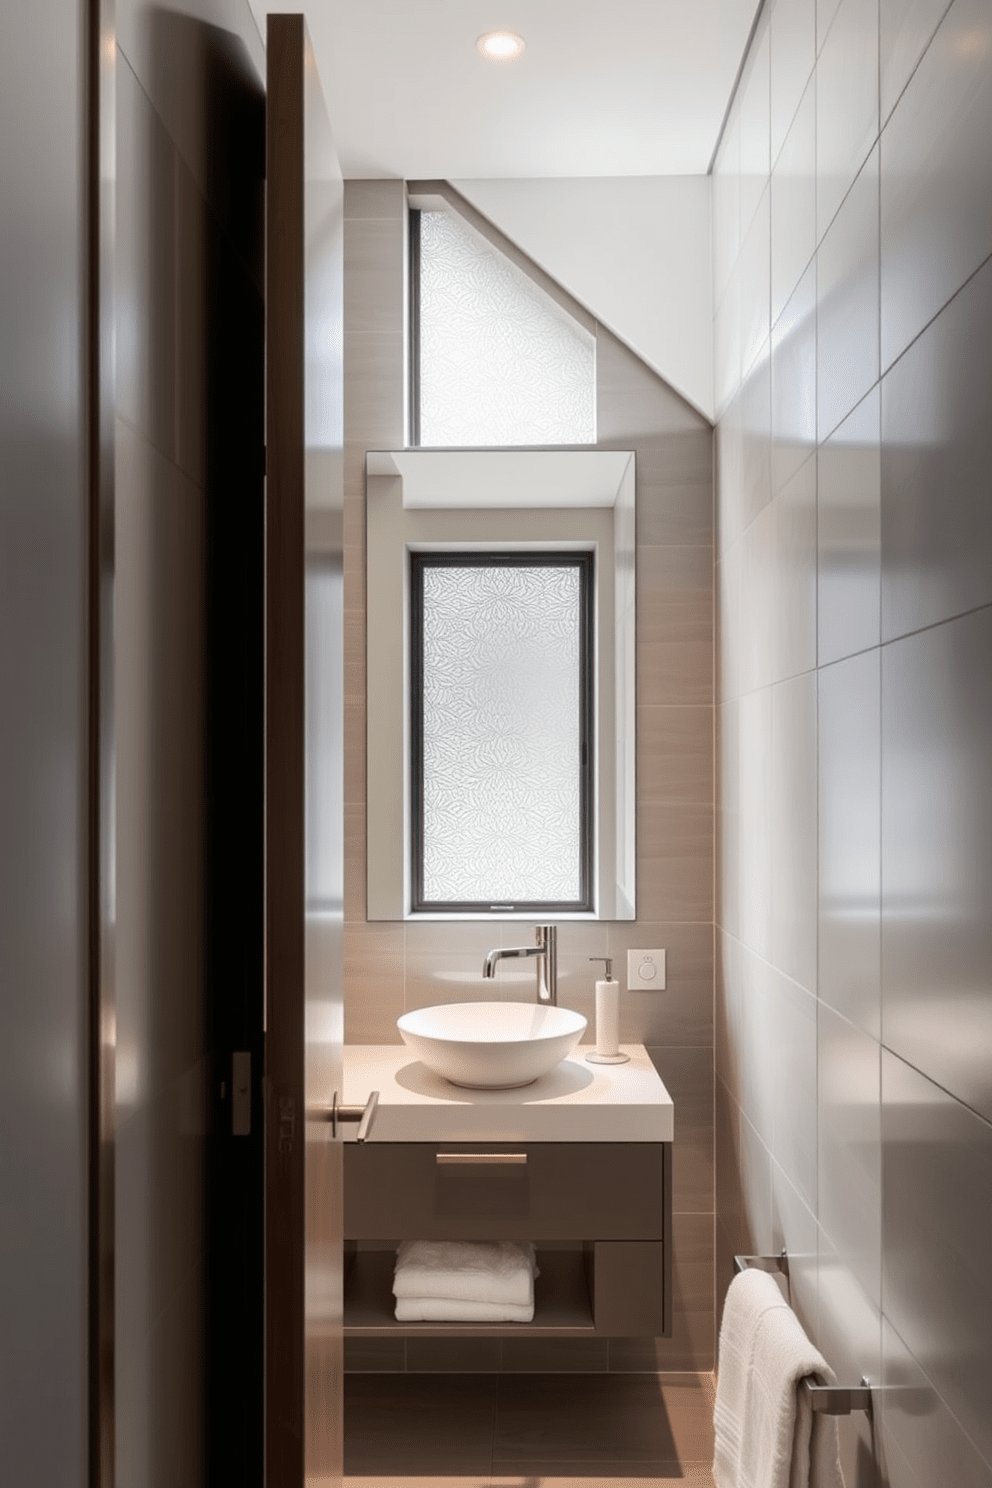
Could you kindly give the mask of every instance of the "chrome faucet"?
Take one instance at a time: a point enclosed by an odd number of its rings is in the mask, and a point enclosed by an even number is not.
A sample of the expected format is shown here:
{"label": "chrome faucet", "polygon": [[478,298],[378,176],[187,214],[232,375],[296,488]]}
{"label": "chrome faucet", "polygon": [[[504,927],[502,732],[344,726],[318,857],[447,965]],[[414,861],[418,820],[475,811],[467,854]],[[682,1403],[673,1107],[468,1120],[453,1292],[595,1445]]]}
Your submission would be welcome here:
{"label": "chrome faucet", "polygon": [[486,957],[482,973],[484,978],[492,979],[495,974],[496,963],[503,958],[537,957],[537,1002],[557,1005],[557,927],[551,925],[535,926],[536,941],[533,946],[491,950]]}

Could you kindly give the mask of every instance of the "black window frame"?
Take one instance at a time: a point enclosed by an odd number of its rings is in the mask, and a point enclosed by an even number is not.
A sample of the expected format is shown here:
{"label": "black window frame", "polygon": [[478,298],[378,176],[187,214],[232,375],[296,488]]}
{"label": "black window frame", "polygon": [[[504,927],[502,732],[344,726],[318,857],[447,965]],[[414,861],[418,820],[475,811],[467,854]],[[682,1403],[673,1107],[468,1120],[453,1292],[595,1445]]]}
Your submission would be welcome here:
{"label": "black window frame", "polygon": [[[410,636],[410,791],[411,809],[410,852],[411,915],[582,914],[594,913],[595,795],[595,713],[596,699],[594,619],[595,611],[595,552],[587,550],[547,550],[478,550],[412,551],[409,556]],[[576,567],[580,575],[579,729],[580,733],[580,897],[575,900],[521,900],[513,902],[425,900],[423,891],[423,570],[429,567],[500,567]]]}

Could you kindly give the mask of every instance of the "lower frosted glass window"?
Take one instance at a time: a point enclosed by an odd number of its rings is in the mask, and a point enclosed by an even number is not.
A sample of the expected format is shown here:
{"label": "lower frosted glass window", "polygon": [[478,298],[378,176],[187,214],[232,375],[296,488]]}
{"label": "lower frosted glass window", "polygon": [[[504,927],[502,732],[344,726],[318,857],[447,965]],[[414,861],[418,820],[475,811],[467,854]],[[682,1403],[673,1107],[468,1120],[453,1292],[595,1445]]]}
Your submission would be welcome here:
{"label": "lower frosted glass window", "polygon": [[411,214],[412,300],[414,319],[414,372],[413,443],[425,446],[536,445],[595,442],[595,378],[593,337],[519,268],[452,212],[422,212]]}
{"label": "lower frosted glass window", "polygon": [[592,909],[592,553],[498,553],[415,553],[411,555],[412,828],[412,910],[473,912]]}

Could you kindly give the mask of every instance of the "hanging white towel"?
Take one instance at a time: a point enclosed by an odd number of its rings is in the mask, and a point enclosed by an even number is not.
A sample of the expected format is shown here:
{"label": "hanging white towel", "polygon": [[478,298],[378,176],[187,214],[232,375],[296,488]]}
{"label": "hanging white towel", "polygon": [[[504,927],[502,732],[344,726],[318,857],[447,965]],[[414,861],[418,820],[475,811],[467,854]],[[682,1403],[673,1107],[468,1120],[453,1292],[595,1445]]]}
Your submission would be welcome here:
{"label": "hanging white towel", "polygon": [[488,1242],[412,1240],[399,1245],[392,1292],[398,1298],[434,1298],[533,1308],[533,1281],[537,1273],[533,1245],[510,1241]]}
{"label": "hanging white towel", "polygon": [[812,1411],[808,1396],[799,1381],[813,1373],[826,1383],[834,1383],[834,1374],[810,1341],[770,1275],[750,1269],[735,1278],[727,1294],[720,1334],[717,1389],[714,1413],[714,1480],[717,1488],[845,1488],[839,1462],[836,1419]]}

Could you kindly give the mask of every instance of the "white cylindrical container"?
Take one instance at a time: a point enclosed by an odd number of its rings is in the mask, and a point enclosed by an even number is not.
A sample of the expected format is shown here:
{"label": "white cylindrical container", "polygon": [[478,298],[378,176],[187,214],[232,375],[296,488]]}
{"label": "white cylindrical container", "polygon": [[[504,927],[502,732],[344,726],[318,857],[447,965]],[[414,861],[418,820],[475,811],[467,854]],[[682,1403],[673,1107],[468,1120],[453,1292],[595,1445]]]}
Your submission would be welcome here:
{"label": "white cylindrical container", "polygon": [[605,960],[606,978],[596,981],[595,988],[596,1027],[596,1050],[585,1057],[591,1062],[613,1064],[628,1062],[630,1056],[619,1050],[620,983],[611,977],[612,962],[610,958],[596,958],[589,960]]}
{"label": "white cylindrical container", "polygon": [[601,1056],[616,1056],[619,1052],[619,983],[611,978],[595,982],[596,1033],[596,1053]]}

